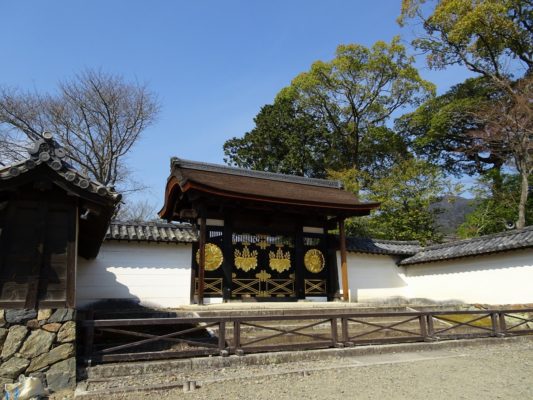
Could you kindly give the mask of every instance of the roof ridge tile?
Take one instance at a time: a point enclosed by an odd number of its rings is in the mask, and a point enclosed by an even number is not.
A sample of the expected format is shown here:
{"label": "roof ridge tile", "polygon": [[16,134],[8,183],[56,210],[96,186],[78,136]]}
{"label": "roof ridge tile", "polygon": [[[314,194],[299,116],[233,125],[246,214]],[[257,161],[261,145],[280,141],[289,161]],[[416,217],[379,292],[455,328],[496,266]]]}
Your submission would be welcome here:
{"label": "roof ridge tile", "polygon": [[178,166],[187,169],[192,169],[205,171],[225,173],[242,176],[252,177],[260,179],[273,180],[310,185],[333,188],[342,189],[343,187],[342,183],[337,180],[331,180],[301,176],[270,172],[266,171],[248,169],[213,163],[200,162],[173,157],[171,160],[171,167]]}

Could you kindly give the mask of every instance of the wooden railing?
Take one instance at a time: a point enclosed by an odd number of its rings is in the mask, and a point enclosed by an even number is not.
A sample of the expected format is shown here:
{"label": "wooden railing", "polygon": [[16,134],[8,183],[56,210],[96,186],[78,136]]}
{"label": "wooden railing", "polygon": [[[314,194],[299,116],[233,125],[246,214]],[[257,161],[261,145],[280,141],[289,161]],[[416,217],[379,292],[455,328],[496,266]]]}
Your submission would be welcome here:
{"label": "wooden railing", "polygon": [[[299,315],[218,316],[214,317],[87,320],[82,322],[84,355],[87,363],[132,360],[148,360],[213,355],[227,356],[231,354],[243,355],[247,353],[289,350],[300,350],[386,343],[413,342],[482,337],[500,337],[533,334],[533,309],[516,310],[443,311],[425,312],[349,313],[326,314],[314,313]],[[148,348],[156,344],[166,348]],[[125,337],[131,340],[124,344]]]}

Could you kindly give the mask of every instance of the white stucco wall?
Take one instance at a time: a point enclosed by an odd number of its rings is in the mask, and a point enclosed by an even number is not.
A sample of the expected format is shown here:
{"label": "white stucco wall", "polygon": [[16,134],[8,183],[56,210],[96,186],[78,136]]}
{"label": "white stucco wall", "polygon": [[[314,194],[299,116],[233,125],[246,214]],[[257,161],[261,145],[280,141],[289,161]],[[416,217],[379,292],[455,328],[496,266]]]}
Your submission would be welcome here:
{"label": "white stucco wall", "polygon": [[[444,302],[480,303],[487,304],[514,304],[533,303],[533,249],[525,249],[446,261],[398,267],[394,256],[348,253],[348,271],[350,300],[356,302],[403,302],[415,299]],[[151,307],[174,307],[190,303],[191,245],[177,244],[154,244],[131,242],[105,242],[96,260],[88,261],[82,258],[78,259],[77,282],[77,302],[78,308],[102,299],[132,299]],[[338,253],[339,285],[342,291],[340,255]],[[220,302],[219,298],[211,302]]]}
{"label": "white stucco wall", "polygon": [[[395,258],[387,255],[380,255],[357,253],[347,253],[349,293],[350,301],[355,302],[382,302],[390,299],[405,298],[409,296],[407,283],[405,280],[403,268],[397,266]],[[342,278],[340,256],[339,251],[337,254],[338,262],[337,261],[338,268],[339,284],[342,294]]]}
{"label": "white stucco wall", "polygon": [[500,304],[514,304],[533,303],[533,249],[525,249],[467,258],[415,265],[405,267],[405,278],[408,283],[412,297],[432,299],[438,301],[455,301],[467,303]]}
{"label": "white stucco wall", "polygon": [[[357,253],[348,253],[348,275],[351,301],[362,302],[385,302],[393,300],[399,302],[417,299],[418,302],[427,302],[479,303],[496,305],[533,303],[533,249],[524,249],[437,262],[411,265],[403,267],[397,267],[395,258],[391,256],[373,255]],[[342,284],[339,255],[338,260],[340,285],[342,293]]]}
{"label": "white stucco wall", "polygon": [[172,307],[190,303],[191,258],[192,250],[189,244],[146,243],[109,241],[103,243],[98,258],[88,261],[82,258],[78,259],[76,291],[77,295],[77,306],[82,307],[93,302],[103,299],[131,299],[139,301],[142,305],[154,307]]}

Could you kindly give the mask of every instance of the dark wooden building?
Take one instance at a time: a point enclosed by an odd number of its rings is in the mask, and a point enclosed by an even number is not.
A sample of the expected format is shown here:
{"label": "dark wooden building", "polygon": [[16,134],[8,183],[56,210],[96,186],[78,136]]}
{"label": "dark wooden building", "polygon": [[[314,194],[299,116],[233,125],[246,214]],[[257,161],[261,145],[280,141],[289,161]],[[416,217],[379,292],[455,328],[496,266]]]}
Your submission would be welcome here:
{"label": "dark wooden building", "polygon": [[[342,189],[341,182],[242,169],[218,165],[194,162],[175,158],[171,160],[171,174],[166,185],[165,204],[159,215],[169,221],[193,221],[198,223],[200,230],[199,242],[193,249],[193,273],[191,299],[202,303],[205,297],[221,297],[225,300],[250,298],[272,300],[293,300],[316,296],[333,299],[339,291],[337,271],[336,250],[341,249],[343,295],[348,296],[344,221],[347,217],[368,215],[378,204],[360,202],[355,195]],[[338,227],[340,240],[328,235],[328,231]]]}
{"label": "dark wooden building", "polygon": [[79,173],[65,161],[65,151],[56,144],[50,134],[45,133],[42,139],[34,144],[28,159],[0,170],[0,308],[39,308],[74,307],[76,266],[77,255],[87,258],[93,258],[97,255],[116,205],[121,195]]}

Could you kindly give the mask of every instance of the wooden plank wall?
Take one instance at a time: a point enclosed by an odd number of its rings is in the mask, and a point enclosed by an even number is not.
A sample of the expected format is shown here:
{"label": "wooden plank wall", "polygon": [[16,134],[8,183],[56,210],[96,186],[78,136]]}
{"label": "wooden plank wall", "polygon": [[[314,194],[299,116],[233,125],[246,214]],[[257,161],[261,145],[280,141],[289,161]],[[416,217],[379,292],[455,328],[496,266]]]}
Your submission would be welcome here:
{"label": "wooden plank wall", "polygon": [[[75,272],[76,224],[77,217],[75,204],[66,202],[16,200],[10,202],[2,222],[0,240],[0,307],[21,308],[35,308],[39,306],[56,307],[73,306],[74,288],[71,271]],[[72,293],[67,295],[67,285]]]}

